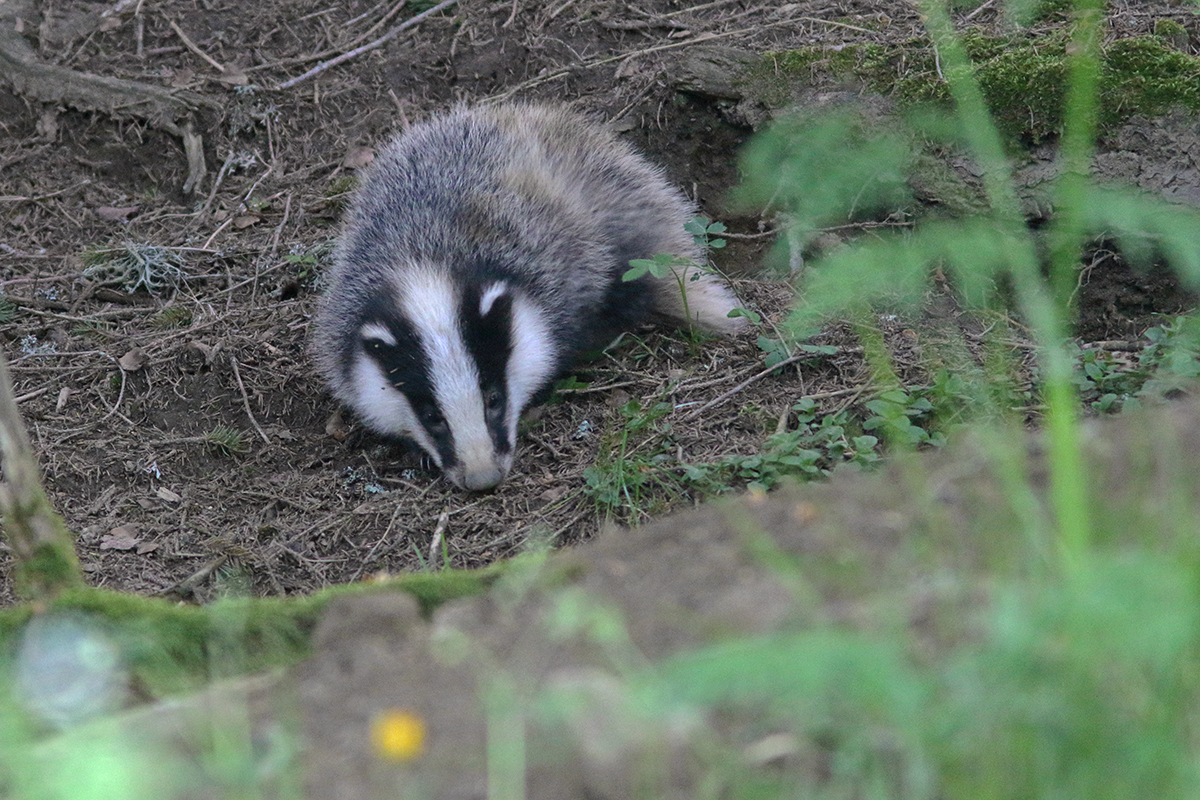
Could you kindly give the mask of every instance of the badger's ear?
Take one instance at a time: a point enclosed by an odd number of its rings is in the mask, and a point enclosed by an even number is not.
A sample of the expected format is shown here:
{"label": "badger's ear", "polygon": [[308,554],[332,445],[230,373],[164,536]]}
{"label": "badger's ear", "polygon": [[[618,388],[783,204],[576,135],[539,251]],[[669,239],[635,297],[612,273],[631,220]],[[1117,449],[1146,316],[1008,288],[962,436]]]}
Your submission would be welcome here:
{"label": "badger's ear", "polygon": [[496,308],[497,301],[503,298],[506,302],[501,305],[507,306],[511,304],[511,297],[508,284],[502,280],[486,287],[480,295],[478,311],[480,319],[486,319]]}

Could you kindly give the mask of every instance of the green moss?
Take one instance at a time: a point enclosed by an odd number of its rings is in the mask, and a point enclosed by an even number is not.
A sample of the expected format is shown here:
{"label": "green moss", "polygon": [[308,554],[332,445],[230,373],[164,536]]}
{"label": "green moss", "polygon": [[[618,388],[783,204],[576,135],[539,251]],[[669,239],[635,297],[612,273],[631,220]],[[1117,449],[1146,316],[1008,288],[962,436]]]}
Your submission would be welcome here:
{"label": "green moss", "polygon": [[1136,113],[1155,115],[1177,106],[1195,110],[1200,108],[1200,58],[1173,49],[1154,35],[1117,40],[1107,48],[1101,85],[1103,122],[1118,123]]}
{"label": "green moss", "polygon": [[18,560],[14,568],[14,582],[19,596],[40,599],[53,594],[62,589],[80,585],[82,579],[71,536],[59,518],[55,518],[55,524],[60,530],[61,543],[43,542],[36,547],[30,558]]}
{"label": "green moss", "polygon": [[[747,73],[742,84],[752,98],[776,108],[795,102],[802,87],[856,83],[907,104],[922,102],[949,103],[949,93],[927,41],[915,40],[894,46],[872,44],[848,45],[837,49],[809,47],[783,52],[768,52]],[[1002,131],[1010,140],[1036,144],[1057,135],[1060,129],[1067,65],[1067,33],[1062,31],[1030,38],[1020,36],[996,37],[969,30],[962,35],[964,44],[975,65],[980,85]],[[1138,36],[1115,41],[1105,47],[1101,87],[1101,123],[1116,126],[1135,113],[1157,115],[1176,105],[1200,111],[1200,58],[1177,50],[1161,36]]]}
{"label": "green moss", "polygon": [[500,563],[483,570],[444,570],[440,572],[420,572],[397,579],[395,584],[414,597],[421,605],[421,611],[430,614],[442,603],[462,597],[467,597],[484,593],[506,569],[506,564]]}
{"label": "green moss", "polygon": [[1157,19],[1154,24],[1154,34],[1159,37],[1172,39],[1180,35],[1187,36],[1187,29],[1182,24],[1170,19]]}
{"label": "green moss", "polygon": [[1051,35],[1039,39],[1038,43],[1003,49],[990,58],[977,62],[979,82],[998,126],[1006,136],[1038,143],[1057,134],[1061,124],[1061,109],[1064,101],[1067,68],[1065,36]]}
{"label": "green moss", "polygon": [[750,96],[772,108],[785,107],[792,99],[792,87],[820,82],[827,71],[819,65],[825,48],[807,47],[789,51],[776,52],[772,51],[765,52],[758,63],[750,67],[743,79],[736,82]]}
{"label": "green moss", "polygon": [[1032,21],[1036,22],[1045,21],[1055,17],[1063,17],[1069,15],[1073,8],[1074,0],[1040,0],[1034,3],[1030,15]]}
{"label": "green moss", "polygon": [[359,181],[354,175],[342,175],[331,181],[325,191],[325,198],[333,198],[350,193],[358,187]]}
{"label": "green moss", "polygon": [[909,166],[907,177],[915,196],[919,199],[933,202],[945,209],[953,216],[971,216],[987,212],[988,207],[986,197],[980,187],[967,184],[957,172],[951,168],[945,157],[938,157],[926,151],[917,155]]}
{"label": "green moss", "polygon": [[[382,583],[341,585],[309,596],[281,598],[233,598],[206,606],[183,605],[176,602],[86,587],[65,591],[38,613],[74,613],[91,619],[119,644],[131,671],[150,694],[158,697],[198,689],[214,677],[260,672],[293,665],[309,654],[311,632],[325,606],[337,596],[384,591],[407,591],[416,598],[426,615],[448,600],[484,592],[504,570],[504,564],[473,571],[450,570],[434,573],[409,575]],[[0,652],[8,650],[34,612],[33,606],[28,604],[0,611]]]}
{"label": "green moss", "polygon": [[781,107],[792,101],[794,87],[868,81],[877,73],[895,72],[897,62],[903,57],[903,47],[888,48],[878,44],[866,43],[830,48],[815,46],[786,51],[769,51],[763,54],[759,62],[748,69],[746,74],[738,83],[747,93],[771,107]]}

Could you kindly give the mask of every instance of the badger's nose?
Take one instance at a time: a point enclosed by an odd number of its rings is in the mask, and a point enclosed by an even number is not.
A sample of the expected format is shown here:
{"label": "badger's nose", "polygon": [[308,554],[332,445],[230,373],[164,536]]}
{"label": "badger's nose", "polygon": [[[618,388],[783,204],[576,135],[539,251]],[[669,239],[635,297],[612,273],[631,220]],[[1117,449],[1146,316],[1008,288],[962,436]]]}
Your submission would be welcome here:
{"label": "badger's nose", "polygon": [[505,473],[497,466],[492,466],[463,473],[463,486],[467,489],[473,491],[483,491],[495,488],[505,477]]}

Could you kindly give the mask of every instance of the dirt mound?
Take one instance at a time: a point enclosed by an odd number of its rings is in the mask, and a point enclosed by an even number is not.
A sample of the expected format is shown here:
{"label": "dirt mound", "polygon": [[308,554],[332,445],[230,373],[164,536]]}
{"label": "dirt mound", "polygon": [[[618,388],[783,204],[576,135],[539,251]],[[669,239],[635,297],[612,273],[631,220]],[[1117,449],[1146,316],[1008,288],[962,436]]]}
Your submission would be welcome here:
{"label": "dirt mound", "polygon": [[[528,798],[627,798],[638,794],[631,781],[649,780],[655,797],[694,797],[724,774],[819,783],[829,772],[836,742],[804,741],[754,705],[654,714],[647,687],[664,675],[696,667],[685,654],[720,642],[770,649],[774,633],[843,630],[900,635],[909,658],[932,661],[980,635],[980,611],[991,604],[998,560],[1019,550],[1017,524],[1047,500],[1038,444],[986,437],[933,455],[915,456],[872,474],[839,474],[827,483],[719,503],[635,529],[612,529],[578,548],[513,563],[488,593],[447,602],[426,619],[411,595],[384,589],[357,592],[331,602],[316,629],[313,656],[288,674],[218,685],[203,696],[142,709],[47,741],[39,751],[46,759],[101,732],[111,739],[184,759],[166,777],[149,768],[142,777],[153,782],[195,775],[192,797],[226,796],[205,743],[222,724],[243,744],[264,796],[275,796],[303,774],[305,797],[343,800],[392,796],[409,788],[431,798],[486,798],[499,780],[524,782]],[[1164,536],[1187,535],[1200,493],[1194,472],[1178,469],[1200,457],[1199,403],[1192,400],[1098,421],[1086,430],[1092,508],[1108,548],[1147,547],[1149,525]],[[1014,469],[1032,476],[1030,496],[1014,500],[1010,484]],[[519,774],[497,774],[496,747]],[[712,761],[714,752],[736,754],[737,764]],[[741,684],[753,688],[755,675],[741,674]],[[399,728],[380,736],[381,723]]]}

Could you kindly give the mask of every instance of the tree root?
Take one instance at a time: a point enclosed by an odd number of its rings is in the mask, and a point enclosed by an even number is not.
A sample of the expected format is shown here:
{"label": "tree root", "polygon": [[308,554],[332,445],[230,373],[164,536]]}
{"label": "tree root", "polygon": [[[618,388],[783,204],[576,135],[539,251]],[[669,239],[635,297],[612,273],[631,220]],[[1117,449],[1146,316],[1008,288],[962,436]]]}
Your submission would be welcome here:
{"label": "tree root", "polygon": [[188,163],[188,177],[183,187],[185,195],[198,190],[206,174],[201,135],[196,132],[198,112],[204,109],[219,109],[218,104],[194,92],[175,91],[144,83],[95,75],[49,64],[42,61],[20,33],[31,10],[28,2],[9,0],[0,4],[0,82],[11,84],[15,92],[45,103],[65,104],[80,110],[101,112],[120,119],[139,119],[182,140]]}

